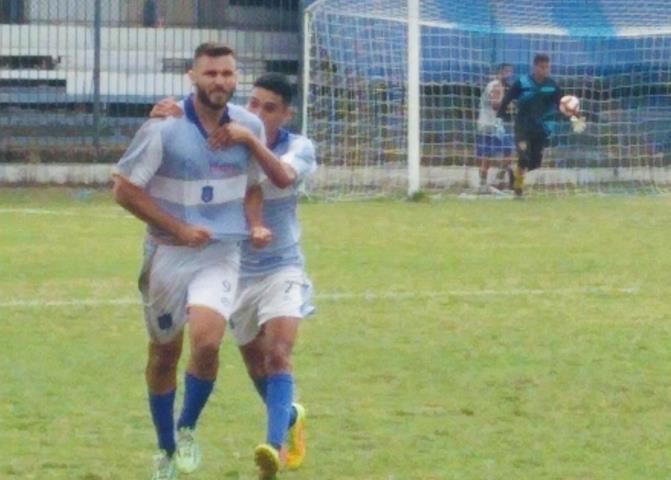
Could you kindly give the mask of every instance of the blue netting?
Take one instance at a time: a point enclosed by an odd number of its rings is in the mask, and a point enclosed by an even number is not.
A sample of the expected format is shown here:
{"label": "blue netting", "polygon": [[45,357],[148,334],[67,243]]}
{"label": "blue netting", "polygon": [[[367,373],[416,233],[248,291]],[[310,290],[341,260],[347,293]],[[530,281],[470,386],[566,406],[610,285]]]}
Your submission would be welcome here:
{"label": "blue netting", "polygon": [[[549,27],[572,34],[591,35],[608,35],[617,34],[618,29],[636,27],[649,28],[669,28],[671,24],[671,11],[668,0],[631,1],[627,0],[470,0],[466,2],[450,0],[424,0],[420,2],[422,20],[427,21],[454,24],[463,29],[474,29],[490,31],[507,31],[521,26],[532,27]],[[363,2],[351,0],[327,0],[319,2],[320,9],[341,13],[350,13],[385,16],[404,16],[406,1],[370,0]],[[309,0],[304,2],[306,8],[318,2]]]}
{"label": "blue netting", "polygon": [[[468,2],[434,1],[422,2],[422,18],[423,82],[468,82],[478,77],[493,64],[504,62],[526,69],[537,50],[553,53],[553,64],[561,65],[569,75],[607,75],[630,71],[660,70],[668,66],[671,56],[671,8],[664,8],[663,2],[625,2],[618,0],[587,1],[581,0],[535,1],[528,0],[517,2],[486,0],[472,0]],[[345,2],[337,2],[315,19],[315,31],[324,38],[324,42],[333,44],[332,60],[337,63],[341,61],[371,77],[386,76],[388,65],[380,61],[381,56],[392,50],[404,56],[406,41],[406,23],[375,17],[377,2],[370,8],[359,7],[358,11],[372,12],[371,16],[361,15],[351,17]],[[396,13],[405,14],[400,2]],[[670,29],[666,33],[659,31],[663,27]]]}
{"label": "blue netting", "polygon": [[[496,65],[509,62],[517,75],[529,72],[534,55],[542,51],[550,56],[553,76],[566,91],[581,98],[583,111],[589,120],[589,131],[583,136],[570,135],[569,123],[564,121],[552,141],[551,166],[587,168],[595,167],[636,168],[671,167],[671,39],[671,3],[667,0],[628,1],[622,0],[468,0],[427,0],[421,2],[421,57],[420,61],[422,161],[424,165],[474,165],[475,121],[483,88],[492,79]],[[407,78],[407,2],[403,0],[323,0],[307,10],[310,22],[311,66],[309,120],[321,147],[331,149],[333,161],[345,164],[389,164],[404,158],[406,126]],[[341,152],[357,152],[349,161]]]}

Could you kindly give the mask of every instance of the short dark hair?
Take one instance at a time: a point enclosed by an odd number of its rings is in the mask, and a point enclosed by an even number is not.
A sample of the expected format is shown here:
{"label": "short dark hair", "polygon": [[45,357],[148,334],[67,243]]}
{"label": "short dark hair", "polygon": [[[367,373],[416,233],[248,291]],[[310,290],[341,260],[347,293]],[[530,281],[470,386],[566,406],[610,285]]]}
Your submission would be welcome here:
{"label": "short dark hair", "polygon": [[513,68],[513,65],[509,63],[502,63],[498,65],[497,72],[501,72],[504,69],[508,67]]}
{"label": "short dark hair", "polygon": [[291,104],[294,96],[294,86],[289,81],[287,77],[280,73],[270,72],[262,75],[254,82],[254,86],[268,90],[278,95],[282,98],[284,104],[287,105]]}
{"label": "short dark hair", "polygon": [[535,66],[541,63],[550,63],[550,59],[548,55],[543,53],[538,53],[534,56],[533,65]]}
{"label": "short dark hair", "polygon": [[195,60],[202,56],[216,57],[227,56],[229,55],[235,57],[235,54],[232,48],[222,44],[213,42],[206,42],[199,45],[196,49],[194,53],[194,60]]}

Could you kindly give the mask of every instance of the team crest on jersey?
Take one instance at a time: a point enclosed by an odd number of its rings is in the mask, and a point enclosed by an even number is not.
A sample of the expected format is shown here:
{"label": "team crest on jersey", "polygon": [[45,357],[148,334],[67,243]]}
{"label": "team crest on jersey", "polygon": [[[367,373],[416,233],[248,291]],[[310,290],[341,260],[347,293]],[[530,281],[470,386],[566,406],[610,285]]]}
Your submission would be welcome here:
{"label": "team crest on jersey", "polygon": [[202,201],[206,203],[212,202],[213,198],[213,187],[211,186],[206,186],[202,188],[201,197]]}
{"label": "team crest on jersey", "polygon": [[161,330],[167,330],[171,328],[173,323],[172,315],[169,312],[158,317],[157,321],[158,325]]}

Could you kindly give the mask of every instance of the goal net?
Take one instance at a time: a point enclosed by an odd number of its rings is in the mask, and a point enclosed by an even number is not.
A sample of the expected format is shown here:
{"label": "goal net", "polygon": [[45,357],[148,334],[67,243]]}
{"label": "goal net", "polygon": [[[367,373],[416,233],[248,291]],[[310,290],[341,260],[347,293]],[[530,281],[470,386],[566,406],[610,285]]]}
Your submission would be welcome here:
{"label": "goal net", "polygon": [[[551,74],[565,93],[579,97],[588,128],[581,134],[572,133],[570,122],[559,114],[541,168],[526,175],[527,192],[642,192],[666,189],[671,179],[671,11],[666,0],[627,1],[541,0],[427,0],[419,2],[419,18],[408,15],[408,0],[318,0],[307,3],[304,13],[305,45],[304,130],[317,144],[322,167],[309,186],[313,193],[329,197],[365,197],[407,193],[413,169],[408,167],[408,115],[413,89],[409,87],[408,50],[412,42],[419,42],[419,133],[419,189],[430,192],[479,193],[482,152],[478,148],[477,121],[481,96],[501,63],[511,64],[515,76],[529,73],[535,53],[546,53],[551,59]],[[496,149],[485,182],[497,194],[507,192],[501,165],[516,155]],[[512,121],[503,122],[508,134],[512,133]],[[418,30],[408,29],[412,21],[419,25]],[[408,31],[419,31],[419,35],[409,37]]]}

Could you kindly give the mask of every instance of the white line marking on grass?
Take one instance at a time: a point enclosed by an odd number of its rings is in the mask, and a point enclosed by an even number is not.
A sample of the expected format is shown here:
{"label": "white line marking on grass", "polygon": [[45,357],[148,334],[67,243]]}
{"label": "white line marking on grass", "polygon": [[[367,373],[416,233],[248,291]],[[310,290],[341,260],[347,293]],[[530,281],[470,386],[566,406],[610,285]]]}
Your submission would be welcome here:
{"label": "white line marking on grass", "polygon": [[[497,290],[492,289],[403,292],[338,292],[318,294],[314,298],[319,301],[359,300],[372,301],[378,300],[399,301],[422,299],[457,297],[499,297],[522,296],[565,295],[592,294],[625,295],[635,295],[640,290],[636,287],[617,288],[613,287],[594,286],[579,288],[537,289],[519,289]],[[32,308],[81,306],[132,305],[141,305],[140,298],[127,297],[114,299],[92,298],[52,300],[12,300],[0,301],[0,308]]]}
{"label": "white line marking on grass", "polygon": [[317,300],[346,300],[351,299],[374,300],[396,300],[423,299],[452,297],[463,297],[530,296],[553,295],[590,294],[625,294],[629,295],[638,293],[638,288],[634,287],[623,288],[603,287],[597,287],[546,289],[519,289],[497,290],[492,289],[472,290],[423,291],[415,292],[348,292],[319,294],[315,295]]}
{"label": "white line marking on grass", "polygon": [[85,298],[83,299],[46,300],[17,300],[0,302],[0,308],[31,308],[54,307],[83,306],[125,305],[141,305],[140,299],[134,298],[104,299],[100,298]]}
{"label": "white line marking on grass", "polygon": [[112,218],[116,219],[123,218],[134,218],[132,215],[126,214],[119,209],[117,214],[108,213],[110,214],[99,213],[101,210],[111,212],[115,209],[89,209],[85,208],[79,209],[70,209],[56,210],[32,208],[0,208],[0,214],[13,214],[36,215],[44,215],[61,216],[78,217],[83,216],[101,218]]}

